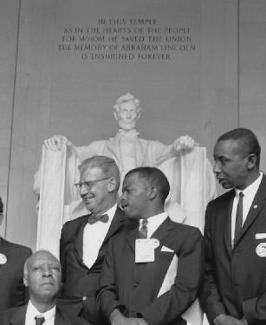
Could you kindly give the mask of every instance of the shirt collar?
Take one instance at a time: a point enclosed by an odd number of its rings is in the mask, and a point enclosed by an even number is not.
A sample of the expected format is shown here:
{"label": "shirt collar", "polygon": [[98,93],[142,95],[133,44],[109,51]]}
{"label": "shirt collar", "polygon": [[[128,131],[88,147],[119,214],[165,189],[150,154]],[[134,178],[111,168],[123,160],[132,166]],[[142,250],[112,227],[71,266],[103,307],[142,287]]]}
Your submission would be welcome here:
{"label": "shirt collar", "polygon": [[109,220],[112,220],[115,214],[117,208],[117,204],[115,204],[115,205],[105,212],[104,214],[108,214],[109,218]]}
{"label": "shirt collar", "polygon": [[27,317],[29,317],[34,320],[36,315],[37,316],[44,317],[46,322],[48,322],[49,319],[51,319],[55,318],[56,310],[56,306],[53,307],[47,311],[43,313],[40,313],[37,309],[32,303],[31,300],[29,300],[27,308],[27,312],[26,313]]}
{"label": "shirt collar", "polygon": [[[167,217],[168,216],[166,212],[162,212],[162,213],[149,217],[148,220],[147,228],[148,232],[148,237],[149,239],[152,235],[157,229],[164,221]],[[139,223],[139,227],[141,227],[143,220],[144,219],[140,219]]]}
{"label": "shirt collar", "polygon": [[261,171],[260,173],[256,180],[243,190],[235,189],[236,195],[239,196],[239,194],[241,191],[244,195],[244,197],[251,195],[257,192],[258,189],[263,177],[263,173]]}
{"label": "shirt collar", "polygon": [[114,204],[112,207],[100,215],[102,215],[107,214],[109,218],[108,221],[108,223],[110,223],[114,216],[117,209],[117,204]]}

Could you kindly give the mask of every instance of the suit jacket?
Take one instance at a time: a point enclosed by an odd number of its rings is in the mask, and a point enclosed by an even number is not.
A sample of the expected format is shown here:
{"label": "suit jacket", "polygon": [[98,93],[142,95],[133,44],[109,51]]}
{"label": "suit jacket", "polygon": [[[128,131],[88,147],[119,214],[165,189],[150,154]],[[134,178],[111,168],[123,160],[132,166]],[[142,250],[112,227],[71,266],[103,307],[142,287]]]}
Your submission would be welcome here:
{"label": "suit jacket", "polygon": [[3,254],[7,260],[5,264],[0,264],[0,310],[4,310],[9,308],[22,305],[26,303],[26,291],[23,282],[23,275],[24,263],[27,258],[31,255],[31,251],[29,248],[9,242],[0,237],[0,254]]}
{"label": "suit jacket", "polygon": [[[0,314],[0,324],[3,325],[25,325],[25,319],[26,315],[27,305],[19,307],[9,309],[1,313]],[[89,325],[90,323],[81,318],[69,315],[69,314],[57,307],[56,312],[55,320],[55,324],[53,325]]]}
{"label": "suit jacket", "polygon": [[[144,317],[149,325],[160,325],[185,324],[186,322],[181,319],[181,315],[192,303],[196,298],[202,273],[203,253],[203,241],[200,231],[194,227],[176,223],[167,218],[159,227],[151,237],[158,239],[160,244],[155,250],[155,261],[150,263],[135,263],[135,241],[138,236],[138,229],[124,229],[119,235],[110,242],[103,268],[102,275],[100,281],[100,290],[98,296],[98,304],[108,320],[112,311],[116,308],[120,309],[126,317]],[[178,275],[176,276],[174,284],[169,291],[157,298],[161,286],[174,254],[178,256]],[[163,246],[168,249],[162,249]]]}
{"label": "suit jacket", "polygon": [[62,303],[69,304],[69,306],[76,315],[81,315],[85,318],[96,324],[102,325],[103,323],[96,306],[96,292],[98,288],[99,277],[100,275],[108,241],[122,229],[125,218],[124,214],[120,208],[118,208],[111,223],[110,227],[99,251],[98,257],[93,265],[90,269],[82,262],[83,240],[83,231],[88,219],[88,215],[80,217],[74,220],[67,222],[63,227],[60,242],[60,259],[62,267],[62,272],[63,288],[62,295],[63,301],[59,302]]}
{"label": "suit jacket", "polygon": [[212,323],[214,318],[222,313],[231,315],[240,319],[244,316],[248,320],[248,324],[266,324],[266,178],[264,175],[263,178],[250,209],[240,234],[238,235],[234,248],[231,247],[231,213],[234,196],[234,190],[229,191],[208,204],[206,212],[205,235],[205,241],[206,263],[203,289],[201,295],[201,300],[202,306],[207,315],[210,322]]}

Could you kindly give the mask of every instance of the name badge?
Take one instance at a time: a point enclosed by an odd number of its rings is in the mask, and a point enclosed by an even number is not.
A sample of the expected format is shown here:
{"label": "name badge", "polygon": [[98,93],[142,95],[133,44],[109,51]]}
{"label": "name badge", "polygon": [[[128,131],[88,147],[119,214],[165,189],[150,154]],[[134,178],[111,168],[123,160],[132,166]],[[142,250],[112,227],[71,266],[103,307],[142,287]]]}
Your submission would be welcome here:
{"label": "name badge", "polygon": [[146,239],[141,239],[136,239],[135,242],[135,263],[141,263],[154,262],[155,260],[155,256],[154,251],[159,245],[159,240],[154,238]]}

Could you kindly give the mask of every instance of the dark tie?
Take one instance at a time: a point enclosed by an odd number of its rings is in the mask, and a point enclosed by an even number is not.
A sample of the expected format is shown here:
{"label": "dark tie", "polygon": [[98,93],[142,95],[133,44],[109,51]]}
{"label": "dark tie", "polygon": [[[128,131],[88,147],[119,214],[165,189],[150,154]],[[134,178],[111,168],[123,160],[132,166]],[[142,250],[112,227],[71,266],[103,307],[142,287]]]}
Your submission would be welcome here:
{"label": "dark tie", "polygon": [[235,229],[234,240],[234,244],[235,244],[237,236],[238,236],[242,228],[243,218],[243,196],[244,196],[243,192],[239,192],[239,198],[237,206],[236,215]]}
{"label": "dark tie", "polygon": [[37,325],[41,325],[45,322],[45,318],[40,316],[35,316],[35,324]]}
{"label": "dark tie", "polygon": [[99,221],[105,223],[107,223],[109,219],[108,214],[98,215],[91,214],[90,216],[89,214],[88,222],[89,224],[93,224]]}
{"label": "dark tie", "polygon": [[143,219],[142,224],[139,230],[139,238],[147,238],[147,229],[148,231],[147,227],[148,221],[147,219]]}

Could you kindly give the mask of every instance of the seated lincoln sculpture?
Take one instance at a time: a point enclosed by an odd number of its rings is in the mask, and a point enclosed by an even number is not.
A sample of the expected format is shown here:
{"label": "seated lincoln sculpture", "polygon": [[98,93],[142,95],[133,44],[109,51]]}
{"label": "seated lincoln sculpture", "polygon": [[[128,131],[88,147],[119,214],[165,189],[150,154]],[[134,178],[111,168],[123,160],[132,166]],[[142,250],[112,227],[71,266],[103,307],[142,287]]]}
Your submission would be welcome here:
{"label": "seated lincoln sculpture", "polygon": [[[202,148],[189,136],[181,136],[168,146],[158,141],[147,140],[140,137],[136,129],[136,124],[141,115],[140,101],[131,94],[127,93],[117,99],[114,109],[114,117],[118,121],[119,129],[116,135],[108,139],[95,141],[86,146],[77,147],[73,144],[64,135],[55,135],[44,141],[42,162],[41,167],[35,175],[34,190],[43,197],[49,192],[53,199],[60,192],[57,187],[53,186],[54,194],[51,194],[51,186],[47,187],[47,178],[55,180],[57,172],[62,172],[61,159],[58,164],[58,168],[53,175],[47,176],[51,167],[57,164],[45,162],[45,157],[49,159],[54,155],[58,158],[61,153],[65,155],[63,165],[64,173],[63,177],[64,189],[64,217],[60,216],[60,223],[57,227],[60,231],[62,224],[66,221],[88,213],[81,200],[78,192],[74,185],[79,179],[78,165],[84,160],[95,155],[103,155],[113,158],[119,167],[122,184],[125,174],[131,169],[142,166],[155,166],[161,169],[169,179],[171,190],[167,201],[168,213],[175,216],[176,221],[183,222],[196,226],[203,230],[204,210],[208,201],[215,196],[215,183],[209,162],[206,158],[206,149]],[[40,197],[39,223],[45,224],[50,221],[44,220],[45,202],[49,202],[50,210],[53,204],[48,200]],[[39,241],[39,248],[51,249],[51,247],[44,247]],[[55,222],[55,209],[53,208],[53,222]],[[42,236],[41,227],[40,225],[38,233]],[[47,238],[43,238],[42,242],[47,242]],[[47,192],[44,187],[49,188]]]}

